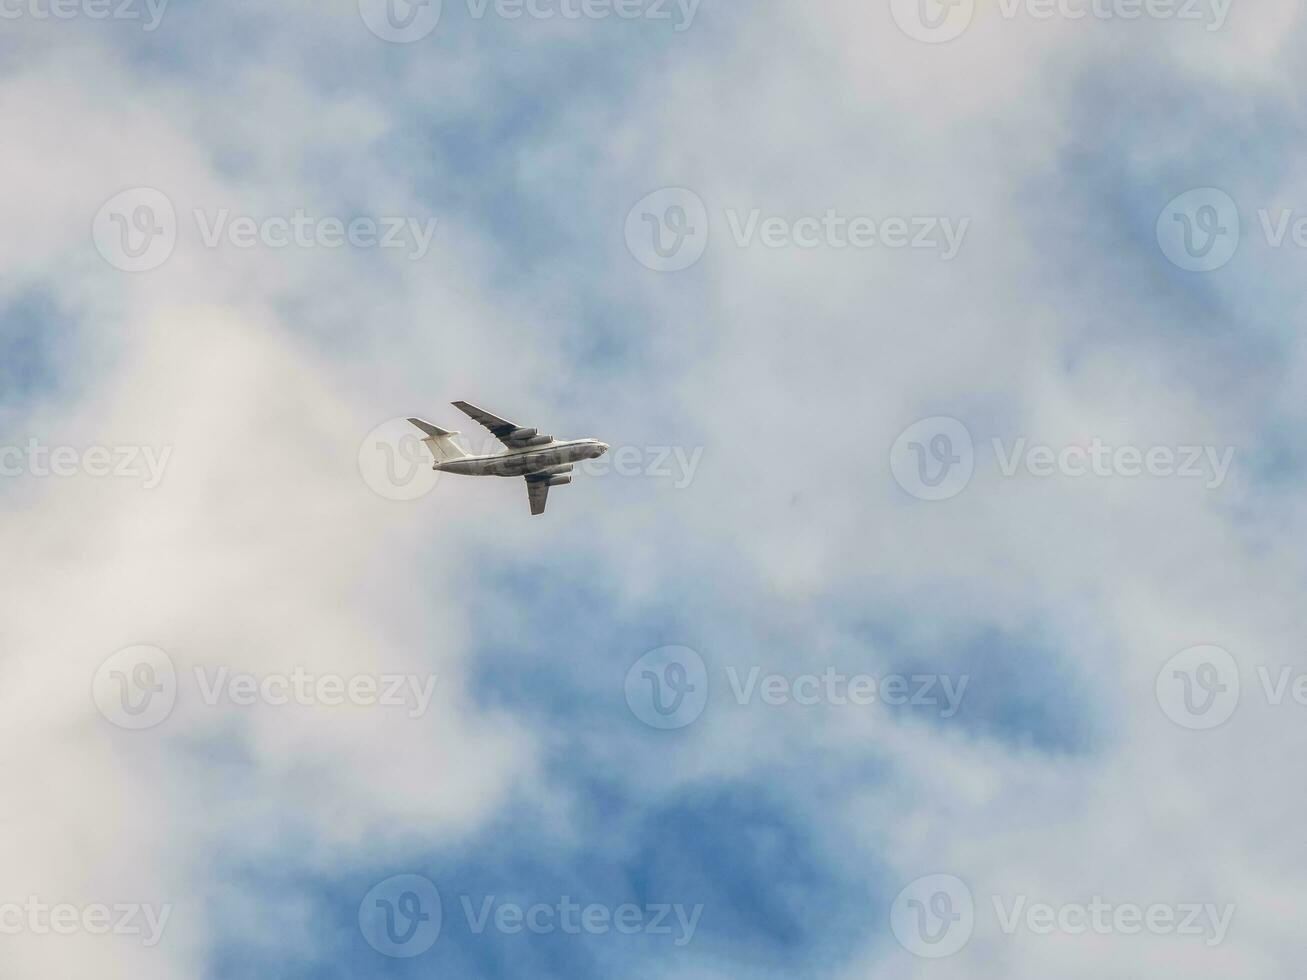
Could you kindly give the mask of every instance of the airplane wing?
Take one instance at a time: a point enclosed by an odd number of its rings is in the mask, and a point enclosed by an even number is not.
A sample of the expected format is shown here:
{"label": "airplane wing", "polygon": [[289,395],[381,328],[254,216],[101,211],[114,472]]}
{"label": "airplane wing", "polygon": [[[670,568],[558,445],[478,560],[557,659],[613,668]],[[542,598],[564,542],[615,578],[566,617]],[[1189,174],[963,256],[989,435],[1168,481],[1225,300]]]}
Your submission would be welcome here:
{"label": "airplane wing", "polygon": [[453,405],[486,429],[508,449],[518,449],[534,446],[545,445],[553,441],[551,436],[540,435],[537,429],[520,426],[510,421],[503,419],[463,401],[455,401]]}
{"label": "airplane wing", "polygon": [[538,515],[544,513],[549,487],[569,484],[572,480],[573,464],[562,464],[548,467],[525,475],[531,507],[532,515]]}
{"label": "airplane wing", "polygon": [[546,506],[550,484],[546,481],[535,481],[526,479],[531,512],[533,516],[538,516],[544,513]]}

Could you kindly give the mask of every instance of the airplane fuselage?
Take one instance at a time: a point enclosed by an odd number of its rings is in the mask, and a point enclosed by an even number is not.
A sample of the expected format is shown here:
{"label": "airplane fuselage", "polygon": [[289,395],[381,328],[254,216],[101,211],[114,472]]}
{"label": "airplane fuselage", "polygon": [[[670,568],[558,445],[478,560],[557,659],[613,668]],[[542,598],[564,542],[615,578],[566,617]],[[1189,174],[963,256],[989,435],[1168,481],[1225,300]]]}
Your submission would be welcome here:
{"label": "airplane fuselage", "polygon": [[434,468],[440,471],[473,476],[521,477],[557,466],[564,466],[601,456],[609,447],[596,439],[580,440],[558,441],[543,446],[507,451],[496,454],[464,457],[436,464]]}

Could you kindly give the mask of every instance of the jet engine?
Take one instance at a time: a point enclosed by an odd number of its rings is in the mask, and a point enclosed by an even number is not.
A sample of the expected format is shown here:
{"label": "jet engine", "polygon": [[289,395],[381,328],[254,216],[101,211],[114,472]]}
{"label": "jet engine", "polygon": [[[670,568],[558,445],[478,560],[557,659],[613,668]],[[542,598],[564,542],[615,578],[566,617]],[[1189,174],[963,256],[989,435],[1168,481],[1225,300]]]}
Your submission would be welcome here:
{"label": "jet engine", "polygon": [[[561,464],[544,468],[526,475],[526,479],[531,482],[547,482],[560,476],[566,476],[570,480],[573,464]],[[559,485],[551,483],[549,485]]]}

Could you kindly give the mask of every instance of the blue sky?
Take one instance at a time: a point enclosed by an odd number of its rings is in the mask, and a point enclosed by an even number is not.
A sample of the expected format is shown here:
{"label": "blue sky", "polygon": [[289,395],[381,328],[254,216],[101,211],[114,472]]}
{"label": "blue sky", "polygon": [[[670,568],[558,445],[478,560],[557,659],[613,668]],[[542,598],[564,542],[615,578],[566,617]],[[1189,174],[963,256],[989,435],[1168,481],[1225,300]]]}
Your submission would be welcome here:
{"label": "blue sky", "polygon": [[[1170,16],[1032,16],[1035,4],[854,2],[666,7],[672,19],[506,17],[447,0],[430,32],[398,44],[376,35],[382,2],[166,3],[157,26],[90,15],[86,0],[60,21],[25,2],[0,28],[0,95],[10,172],[0,196],[0,493],[10,611],[0,632],[0,706],[18,733],[0,755],[22,802],[1,803],[0,973],[16,976],[197,977],[1034,977],[1295,975],[1303,855],[1287,824],[1299,807],[1301,623],[1301,270],[1307,238],[1269,241],[1263,217],[1302,209],[1301,11],[1288,0],[1239,0],[1217,30]],[[429,478],[401,443],[413,414],[486,441],[449,403],[461,398],[558,437],[598,436],[615,447],[531,519],[520,481]],[[1045,905],[1065,924],[1097,897],[1120,907],[1229,906],[1229,930],[1048,929],[1007,909]],[[51,937],[16,906],[31,897],[77,908],[138,902],[170,909],[160,941],[84,927]],[[289,704],[267,692],[301,676],[398,681],[402,705],[323,693]],[[360,221],[391,224],[398,244],[325,244],[323,235]],[[560,923],[567,902],[597,908],[605,927],[572,931]],[[1183,269],[1163,234],[1183,223],[1201,234]],[[945,41],[913,17],[950,11],[960,35]],[[287,245],[276,235],[300,214],[317,237]],[[1100,445],[1104,470],[1075,467]],[[534,907],[547,926],[515,927]]]}

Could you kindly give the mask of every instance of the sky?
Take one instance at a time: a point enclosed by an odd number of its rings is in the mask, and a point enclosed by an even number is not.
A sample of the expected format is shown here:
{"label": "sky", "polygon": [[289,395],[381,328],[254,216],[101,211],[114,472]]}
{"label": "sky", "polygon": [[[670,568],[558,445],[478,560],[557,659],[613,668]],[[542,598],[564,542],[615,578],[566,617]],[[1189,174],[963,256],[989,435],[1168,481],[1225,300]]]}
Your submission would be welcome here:
{"label": "sky", "polygon": [[[1307,227],[1301,6],[1289,0],[845,0],[728,4],[720,0],[0,0],[0,225],[0,594],[0,773],[0,974],[7,978],[678,978],[1033,978],[1298,976],[1307,851],[1298,838],[1307,695],[1302,602],[1307,346],[1300,340]],[[560,438],[596,437],[613,446],[531,517],[521,481],[434,474],[408,416],[460,431],[470,452],[496,449],[456,399]]]}

